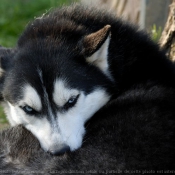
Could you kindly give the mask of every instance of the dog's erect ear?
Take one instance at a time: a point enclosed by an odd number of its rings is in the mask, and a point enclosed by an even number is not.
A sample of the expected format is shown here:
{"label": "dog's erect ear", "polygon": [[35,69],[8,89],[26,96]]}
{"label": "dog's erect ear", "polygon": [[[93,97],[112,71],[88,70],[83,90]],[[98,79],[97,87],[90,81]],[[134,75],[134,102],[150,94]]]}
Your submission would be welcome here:
{"label": "dog's erect ear", "polygon": [[108,50],[110,39],[110,31],[111,27],[110,25],[106,25],[106,26],[94,33],[92,33],[84,37],[83,42],[83,51],[82,51],[86,58],[86,60],[87,62],[96,66],[101,69],[104,73],[107,73],[108,71],[108,63],[107,59],[108,55]]}

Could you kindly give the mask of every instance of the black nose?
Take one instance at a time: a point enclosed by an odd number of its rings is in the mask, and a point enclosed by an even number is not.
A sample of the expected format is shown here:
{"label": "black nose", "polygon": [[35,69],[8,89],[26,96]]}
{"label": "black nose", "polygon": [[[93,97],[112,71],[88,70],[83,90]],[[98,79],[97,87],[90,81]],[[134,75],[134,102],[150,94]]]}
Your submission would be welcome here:
{"label": "black nose", "polygon": [[47,151],[53,155],[61,155],[65,153],[70,151],[70,147],[67,145],[62,146],[60,149],[51,150]]}

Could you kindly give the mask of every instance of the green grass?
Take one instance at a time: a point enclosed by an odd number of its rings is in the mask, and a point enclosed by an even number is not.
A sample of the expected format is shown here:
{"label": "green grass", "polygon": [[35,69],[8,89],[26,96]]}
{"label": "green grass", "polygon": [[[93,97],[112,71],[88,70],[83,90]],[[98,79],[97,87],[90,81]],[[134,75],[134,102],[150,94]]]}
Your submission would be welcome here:
{"label": "green grass", "polygon": [[162,32],[162,28],[160,27],[158,27],[154,24],[151,29],[151,30],[150,34],[152,39],[154,42],[158,42],[161,36]]}
{"label": "green grass", "polygon": [[9,125],[6,123],[8,123],[2,108],[0,105],[0,130],[5,128]]}
{"label": "green grass", "polygon": [[27,23],[32,20],[36,17],[41,15],[46,12],[52,8],[57,7],[63,4],[68,4],[72,2],[71,0],[1,0],[0,3],[0,13],[1,11],[0,20],[0,45],[11,47],[11,46],[15,46],[17,39],[22,31],[23,31]]}
{"label": "green grass", "polygon": [[2,107],[0,105],[0,123],[2,124],[7,123],[7,120],[3,111]]}
{"label": "green grass", "polygon": [[[73,2],[78,0],[0,0],[0,45],[7,47],[14,47],[16,44],[17,40],[21,33],[24,29],[28,22],[32,21],[35,17],[40,16],[44,13],[48,12],[51,9],[59,6],[65,4],[69,4]],[[7,121],[3,112],[2,107],[0,107],[0,129],[6,125]]]}

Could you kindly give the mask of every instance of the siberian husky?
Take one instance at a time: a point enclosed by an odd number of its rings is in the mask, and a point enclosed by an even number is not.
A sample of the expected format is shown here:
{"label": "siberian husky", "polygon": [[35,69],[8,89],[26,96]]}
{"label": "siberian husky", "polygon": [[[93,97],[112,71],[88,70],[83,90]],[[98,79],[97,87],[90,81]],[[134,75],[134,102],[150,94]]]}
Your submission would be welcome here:
{"label": "siberian husky", "polygon": [[61,154],[68,151],[73,151],[81,147],[86,130],[84,125],[97,111],[105,106],[112,99],[116,98],[130,88],[136,86],[142,86],[146,88],[150,86],[157,85],[169,88],[175,88],[175,78],[174,67],[157,45],[153,43],[145,33],[113,16],[103,11],[79,5],[73,5],[69,7],[63,7],[41,17],[36,19],[28,25],[19,38],[16,48],[10,50],[1,47],[1,82],[0,86],[1,98],[9,122],[13,126],[20,124],[33,133],[40,143],[42,148],[47,152],[54,154]]}

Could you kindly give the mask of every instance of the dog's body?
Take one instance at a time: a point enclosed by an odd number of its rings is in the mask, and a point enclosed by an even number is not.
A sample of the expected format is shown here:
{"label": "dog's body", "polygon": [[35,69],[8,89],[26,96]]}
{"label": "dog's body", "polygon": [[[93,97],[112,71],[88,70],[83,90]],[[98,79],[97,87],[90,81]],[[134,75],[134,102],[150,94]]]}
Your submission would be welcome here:
{"label": "dog's body", "polygon": [[[106,106],[93,116],[86,125],[87,131],[82,147],[74,152],[70,152],[60,156],[53,156],[45,152],[41,149],[37,140],[26,130],[20,126],[6,130],[0,133],[0,168],[1,174],[8,171],[11,174],[38,174],[54,174],[67,174],[71,173],[78,174],[105,174],[145,174],[174,172],[175,163],[175,125],[174,112],[175,104],[174,102],[172,105],[170,97],[174,97],[175,93],[174,91],[167,92],[164,88],[153,87],[149,86],[145,89],[142,86],[128,91]],[[151,97],[153,93],[156,94],[153,98]],[[150,102],[150,97],[152,98],[151,103]]]}
{"label": "dog's body", "polygon": [[[174,120],[175,88],[175,71],[174,66],[159,49],[149,38],[146,34],[106,13],[93,9],[76,5],[59,9],[41,18],[38,18],[28,26],[19,39],[17,47],[15,51],[3,52],[2,67],[3,73],[1,76],[1,92],[3,99],[6,113],[10,122],[13,126],[21,124],[35,135],[39,141],[43,149],[53,154],[58,154],[63,153],[69,150],[73,151],[81,147],[83,138],[85,131],[84,125],[97,111],[105,106],[111,99],[117,99],[119,95],[125,99],[120,103],[134,103],[134,98],[129,99],[125,97],[125,93],[130,96],[133,92],[136,98],[144,98],[138,104],[138,109],[135,113],[146,122],[148,111],[150,111],[150,117],[158,119],[162,122],[165,118]],[[110,126],[118,127],[118,124],[109,122]],[[165,112],[159,114],[158,108]],[[133,113],[128,113],[128,120]],[[119,135],[115,133],[115,137],[111,137],[116,139]],[[119,119],[116,112],[115,120]],[[126,114],[129,109],[125,106]],[[146,111],[147,105],[151,107]],[[143,91],[145,95],[140,96]],[[163,93],[168,93],[166,97]],[[112,144],[108,142],[108,146]],[[124,118],[127,116],[123,114]]]}

